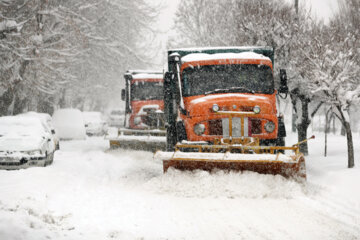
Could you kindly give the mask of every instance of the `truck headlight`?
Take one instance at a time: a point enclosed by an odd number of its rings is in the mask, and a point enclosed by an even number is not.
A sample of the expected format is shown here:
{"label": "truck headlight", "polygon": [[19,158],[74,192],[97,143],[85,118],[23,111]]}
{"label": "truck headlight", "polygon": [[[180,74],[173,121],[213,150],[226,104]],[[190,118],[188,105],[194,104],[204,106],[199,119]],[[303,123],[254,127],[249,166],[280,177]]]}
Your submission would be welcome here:
{"label": "truck headlight", "polygon": [[255,114],[259,114],[261,111],[261,110],[260,106],[254,106],[253,111]]}
{"label": "truck headlight", "polygon": [[141,122],[141,117],[138,116],[134,118],[134,123],[135,125],[139,125],[142,121]]}
{"label": "truck headlight", "polygon": [[200,135],[202,135],[204,133],[205,129],[205,125],[203,124],[197,124],[194,126],[194,130],[195,134]]}
{"label": "truck headlight", "polygon": [[214,104],[212,107],[212,111],[214,112],[218,112],[220,108],[219,107],[217,104]]}
{"label": "truck headlight", "polygon": [[274,131],[275,129],[275,123],[271,121],[270,121],[266,123],[265,126],[264,125],[266,131],[270,133]]}

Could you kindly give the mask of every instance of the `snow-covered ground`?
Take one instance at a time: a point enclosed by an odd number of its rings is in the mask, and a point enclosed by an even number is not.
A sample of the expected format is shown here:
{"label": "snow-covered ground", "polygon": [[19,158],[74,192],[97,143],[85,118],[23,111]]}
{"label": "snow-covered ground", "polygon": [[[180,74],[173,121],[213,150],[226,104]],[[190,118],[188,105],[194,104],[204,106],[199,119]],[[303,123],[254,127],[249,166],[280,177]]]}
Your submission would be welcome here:
{"label": "snow-covered ground", "polygon": [[[316,139],[310,142],[310,154],[307,158],[308,182],[304,184],[278,176],[262,175],[255,173],[229,173],[219,172],[212,174],[203,171],[185,172],[170,170],[166,174],[162,174],[162,164],[152,159],[152,153],[124,150],[108,151],[108,142],[100,138],[90,138],[85,141],[75,141],[61,142],[61,150],[56,153],[53,165],[43,168],[32,168],[24,170],[0,172],[0,239],[187,239],[360,239],[360,136],[355,132],[354,137],[356,152],[356,168],[346,169],[346,137],[330,136],[328,158],[323,157],[323,133],[319,133]],[[288,144],[295,142],[296,137],[292,135],[287,140]]]}

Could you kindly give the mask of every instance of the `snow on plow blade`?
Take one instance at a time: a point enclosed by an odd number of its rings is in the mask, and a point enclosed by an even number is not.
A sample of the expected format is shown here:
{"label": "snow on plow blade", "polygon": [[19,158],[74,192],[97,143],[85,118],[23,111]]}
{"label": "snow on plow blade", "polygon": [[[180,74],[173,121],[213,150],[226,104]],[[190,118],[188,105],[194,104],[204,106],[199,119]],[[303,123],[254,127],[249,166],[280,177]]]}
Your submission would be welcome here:
{"label": "snow on plow blade", "polygon": [[109,136],[105,137],[110,141],[110,148],[114,149],[119,147],[122,148],[138,150],[153,151],[160,150],[164,150],[166,146],[166,142],[165,131],[161,130],[141,130],[123,129],[119,129],[118,136]]}
{"label": "snow on plow blade", "polygon": [[162,152],[158,151],[155,155],[155,158],[163,161],[163,169],[165,173],[168,168],[172,167],[181,170],[192,170],[199,169],[209,171],[216,169],[242,171],[252,171],[264,174],[272,174],[274,175],[279,174],[286,177],[297,177],[306,178],[305,163],[304,157],[301,153],[292,156],[288,156],[280,153],[276,154],[270,154],[266,153],[262,154],[232,153],[228,152],[224,153],[185,152],[178,151],[174,152]]}

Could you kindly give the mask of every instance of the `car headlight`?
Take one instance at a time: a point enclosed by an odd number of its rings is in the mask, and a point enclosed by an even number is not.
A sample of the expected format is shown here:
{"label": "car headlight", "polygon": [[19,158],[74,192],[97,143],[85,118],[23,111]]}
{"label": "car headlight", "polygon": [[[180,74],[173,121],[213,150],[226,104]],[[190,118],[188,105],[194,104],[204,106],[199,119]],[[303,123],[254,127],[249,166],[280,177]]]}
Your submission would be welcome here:
{"label": "car headlight", "polygon": [[134,123],[135,125],[139,125],[142,121],[141,122],[141,117],[137,116],[139,117],[135,117],[134,119]]}
{"label": "car headlight", "polygon": [[42,153],[40,150],[37,150],[33,151],[27,151],[26,153],[31,156],[36,156],[34,155],[38,156],[43,154]]}
{"label": "car headlight", "polygon": [[213,104],[212,109],[213,112],[218,112],[220,108],[219,107],[217,104]]}
{"label": "car headlight", "polygon": [[205,125],[203,124],[197,124],[194,126],[194,130],[195,134],[200,135],[202,135],[204,133],[205,129]]}
{"label": "car headlight", "polygon": [[254,106],[253,111],[255,114],[259,114],[261,111],[261,110],[260,106]]}
{"label": "car headlight", "polygon": [[266,131],[270,133],[274,131],[275,129],[275,123],[271,121],[270,121],[266,123],[265,126],[264,125]]}

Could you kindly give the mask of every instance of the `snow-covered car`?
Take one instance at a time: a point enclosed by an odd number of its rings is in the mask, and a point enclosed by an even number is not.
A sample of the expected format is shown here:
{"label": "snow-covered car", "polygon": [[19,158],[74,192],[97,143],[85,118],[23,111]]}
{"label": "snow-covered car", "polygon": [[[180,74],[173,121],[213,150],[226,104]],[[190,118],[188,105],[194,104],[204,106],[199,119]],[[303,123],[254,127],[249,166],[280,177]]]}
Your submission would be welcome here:
{"label": "snow-covered car", "polygon": [[60,146],[60,142],[59,137],[57,133],[53,124],[52,118],[49,114],[45,113],[39,113],[31,111],[29,112],[23,113],[18,115],[18,116],[33,117],[39,118],[46,126],[46,130],[50,132],[55,145],[55,149],[58,150],[59,150]]}
{"label": "snow-covered car", "polygon": [[109,126],[114,127],[122,127],[124,126],[125,116],[125,110],[121,109],[113,109],[115,110],[111,110],[109,115],[108,120]]}
{"label": "snow-covered car", "polygon": [[77,109],[68,108],[66,109],[60,109],[55,111],[52,117],[53,117],[53,124],[58,135],[61,141],[62,140],[82,140],[86,139],[86,135],[85,126],[82,113],[81,111]]}
{"label": "snow-covered car", "polygon": [[46,130],[46,126],[40,119],[35,117],[13,116],[9,116],[5,117],[0,117],[0,169],[11,169],[26,168],[32,166],[45,166],[53,162],[55,147],[51,134]]}
{"label": "snow-covered car", "polygon": [[86,130],[86,134],[90,136],[95,135],[104,135],[107,131],[107,124],[101,112],[83,112],[84,121]]}

